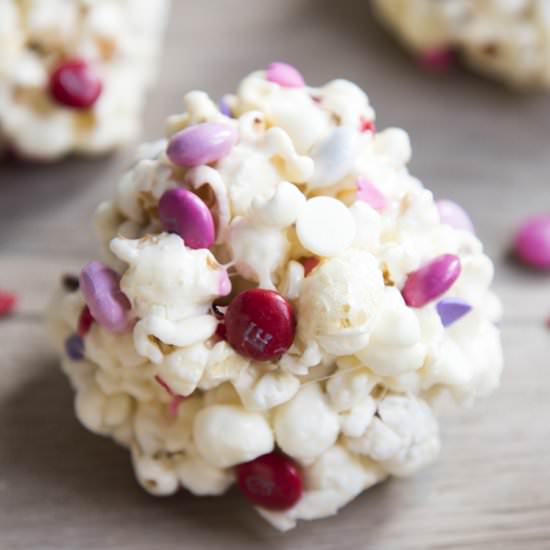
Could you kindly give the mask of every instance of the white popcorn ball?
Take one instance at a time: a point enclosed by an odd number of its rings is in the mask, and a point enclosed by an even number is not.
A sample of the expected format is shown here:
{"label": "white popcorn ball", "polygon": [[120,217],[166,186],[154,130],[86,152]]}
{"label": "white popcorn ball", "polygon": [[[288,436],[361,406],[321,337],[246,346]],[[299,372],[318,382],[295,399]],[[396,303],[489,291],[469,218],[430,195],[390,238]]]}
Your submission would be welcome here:
{"label": "white popcorn ball", "polygon": [[458,51],[462,60],[477,70],[518,88],[548,88],[550,84],[550,52],[547,45],[550,32],[550,6],[543,0],[494,0],[486,1],[454,0],[450,2],[435,0],[373,0],[373,4],[380,18],[388,28],[397,34],[404,44],[416,54],[423,65],[436,69],[448,69],[454,62],[454,52]]}
{"label": "white popcorn ball", "polygon": [[[138,482],[153,495],[168,495],[183,487],[196,495],[221,495],[233,484],[260,514],[279,530],[292,529],[298,521],[330,517],[363,491],[392,475],[407,477],[436,459],[440,445],[435,405],[446,397],[465,405],[497,388],[503,364],[500,337],[495,324],[501,316],[500,302],[491,290],[493,267],[477,237],[455,223],[406,167],[412,152],[407,134],[401,129],[375,130],[374,112],[364,91],[340,78],[320,87],[307,86],[297,69],[279,62],[246,77],[234,95],[228,93],[219,104],[198,90],[184,96],[184,112],[168,117],[165,139],[143,148],[121,180],[113,198],[99,206],[95,221],[103,262],[91,262],[54,300],[49,316],[51,334],[74,390],[77,416],[90,431],[110,437],[130,450]],[[97,12],[88,24],[107,39],[118,32],[108,11]],[[51,40],[55,20],[47,9],[36,24],[40,40]],[[31,60],[20,67],[18,79],[29,82],[42,78]],[[0,45],[17,39],[1,33],[6,26],[18,35],[9,13],[0,22]],[[69,33],[72,25],[59,21]]]}

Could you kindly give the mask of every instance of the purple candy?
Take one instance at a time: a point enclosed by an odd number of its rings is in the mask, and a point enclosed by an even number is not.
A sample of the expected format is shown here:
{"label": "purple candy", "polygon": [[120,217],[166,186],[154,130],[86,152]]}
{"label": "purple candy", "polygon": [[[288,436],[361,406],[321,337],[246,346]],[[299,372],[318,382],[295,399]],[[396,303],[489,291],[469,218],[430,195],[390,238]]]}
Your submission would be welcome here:
{"label": "purple candy", "polygon": [[384,210],[387,206],[388,202],[386,198],[378,188],[363,177],[359,176],[356,181],[356,189],[357,187],[356,199],[367,203],[373,208],[377,210]]}
{"label": "purple candy", "polygon": [[84,357],[85,346],[84,341],[80,335],[76,334],[71,334],[65,341],[65,350],[67,355],[71,360],[76,361],[82,360]]}
{"label": "purple candy", "polygon": [[473,233],[475,232],[474,226],[470,218],[466,212],[461,206],[454,202],[449,200],[440,200],[436,202],[440,218],[441,223],[449,225],[454,228],[460,230],[464,230]]}
{"label": "purple candy", "polygon": [[238,130],[227,124],[208,122],[188,127],[174,135],[168,144],[167,153],[169,159],[177,166],[192,167],[215,162],[226,156],[231,150],[238,140]]}
{"label": "purple candy", "polygon": [[516,255],[526,264],[534,268],[542,270],[546,270],[550,269],[550,215],[539,215],[527,219],[520,227],[515,237],[515,247]]}
{"label": "purple candy", "polygon": [[112,332],[125,332],[131,325],[130,313],[131,307],[127,298],[120,289],[120,277],[115,271],[97,260],[86,265],[80,275],[80,287],[93,318],[104,328]]}
{"label": "purple candy", "polygon": [[434,300],[443,294],[452,286],[459,276],[461,272],[461,262],[458,256],[450,254],[446,254],[436,258],[416,271],[409,274],[402,292],[405,302],[411,307],[419,308]]}
{"label": "purple candy", "polygon": [[233,112],[232,114],[231,108],[225,96],[220,99],[220,100],[218,104],[219,109],[221,113],[228,117],[232,118],[233,116]]}
{"label": "purple candy", "polygon": [[266,76],[267,80],[275,83],[287,88],[301,88],[305,86],[305,82],[303,77],[297,69],[291,65],[281,62],[274,62],[269,65]]}
{"label": "purple candy", "polygon": [[441,300],[437,303],[436,308],[444,327],[448,327],[460,319],[472,310],[472,306],[467,302],[460,298],[455,298],[449,297]]}
{"label": "purple candy", "polygon": [[211,212],[202,199],[187,189],[177,188],[166,191],[159,200],[159,214],[161,222],[166,231],[178,234],[184,241],[186,246],[194,249],[209,248],[215,243],[215,224]]}

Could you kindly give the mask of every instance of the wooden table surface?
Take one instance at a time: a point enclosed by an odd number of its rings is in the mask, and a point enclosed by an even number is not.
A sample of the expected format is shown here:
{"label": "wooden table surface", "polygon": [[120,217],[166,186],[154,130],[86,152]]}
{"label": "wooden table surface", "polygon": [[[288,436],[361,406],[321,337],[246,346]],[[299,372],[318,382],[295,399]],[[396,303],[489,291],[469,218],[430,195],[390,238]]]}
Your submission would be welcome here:
{"label": "wooden table surface", "polygon": [[171,20],[159,84],[150,97],[146,119],[146,138],[160,135],[165,115],[179,111],[183,92],[196,88],[208,90],[215,97],[234,89],[241,76],[278,58],[300,66],[309,82],[322,83],[337,76],[352,79],[367,90],[378,112],[378,126],[399,125],[410,131],[415,155],[410,169],[439,197],[455,198],[470,210],[489,253],[497,264],[496,284],[507,308],[502,326],[506,364],[501,390],[462,415],[443,420],[443,450],[440,462],[411,480],[392,480],[364,494],[332,519],[300,524],[295,531],[282,535],[265,524],[235,491],[222,498],[197,498],[184,494],[158,500],[142,492],[133,479],[128,454],[110,441],[89,434],[74,420],[71,392],[43,333],[43,311],[62,273],[75,270],[96,251],[90,220],[97,203],[112,193],[113,184],[128,159],[129,151],[92,161],[74,159],[54,166],[0,166],[0,287],[14,289],[22,299],[16,315],[0,321],[0,549],[105,549],[224,548],[409,550],[430,548],[477,549],[550,549],[550,334],[543,321],[550,312],[550,278],[527,273],[506,259],[511,234],[519,219],[550,206],[550,95],[518,95],[462,71],[441,78],[423,74],[372,21],[364,0],[176,0]]}

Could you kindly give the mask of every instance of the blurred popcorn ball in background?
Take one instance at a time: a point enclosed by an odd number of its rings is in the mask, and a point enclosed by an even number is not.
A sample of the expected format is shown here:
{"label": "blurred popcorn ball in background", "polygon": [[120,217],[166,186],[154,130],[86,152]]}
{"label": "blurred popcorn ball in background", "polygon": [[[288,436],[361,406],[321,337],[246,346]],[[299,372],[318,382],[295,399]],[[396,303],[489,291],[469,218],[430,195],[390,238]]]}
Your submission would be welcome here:
{"label": "blurred popcorn ball in background", "polygon": [[438,70],[447,68],[454,62],[456,54],[468,64],[480,71],[517,87],[550,87],[550,2],[546,0],[373,0],[375,11],[386,26],[397,34],[406,46],[412,50],[424,66]]}
{"label": "blurred popcorn ball in background", "polygon": [[136,138],[140,130],[145,94],[155,77],[157,57],[168,8],[169,0],[0,0],[0,149],[8,150],[17,156],[34,160],[52,160],[71,153],[96,154],[107,152]]}
{"label": "blurred popcorn ball in background", "polygon": [[185,95],[184,112],[167,119],[167,139],[148,146],[118,184],[114,198],[98,207],[96,221],[102,258],[83,267],[79,284],[67,285],[51,310],[51,329],[75,392],[77,417],[91,431],[111,437],[130,449],[137,479],[152,495],[172,494],[182,487],[197,495],[219,495],[235,483],[264,517],[280,530],[291,529],[298,520],[330,516],[369,487],[392,475],[408,476],[436,460],[441,446],[434,404],[447,396],[466,405],[497,388],[503,363],[499,333],[500,302],[490,289],[494,270],[465,212],[455,202],[439,201],[406,169],[412,153],[407,133],[399,127],[376,132],[373,110],[363,90],[347,80],[335,80],[321,87],[308,87],[295,67],[275,62],[265,71],[252,73],[219,105],[199,90]]}

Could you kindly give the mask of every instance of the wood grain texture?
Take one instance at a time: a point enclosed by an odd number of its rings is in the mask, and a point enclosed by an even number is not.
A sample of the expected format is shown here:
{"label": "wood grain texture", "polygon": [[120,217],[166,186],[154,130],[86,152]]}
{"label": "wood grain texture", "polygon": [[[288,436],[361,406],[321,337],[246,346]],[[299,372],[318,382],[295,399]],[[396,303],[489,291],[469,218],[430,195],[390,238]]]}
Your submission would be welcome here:
{"label": "wood grain texture", "polygon": [[496,286],[506,305],[503,335],[507,366],[500,391],[462,414],[443,419],[444,446],[440,462],[411,480],[393,480],[364,494],[333,519],[301,524],[295,531],[281,536],[258,517],[235,491],[222,498],[195,498],[186,494],[158,500],[140,491],[132,476],[127,453],[109,441],[87,433],[74,419],[71,392],[49,347],[42,324],[43,311],[63,272],[75,271],[96,247],[89,222],[96,205],[111,194],[115,180],[127,161],[130,151],[91,161],[76,158],[53,166],[0,165],[0,286],[16,290],[23,298],[16,316],[0,321],[0,549],[128,549],[215,548],[420,550],[425,549],[550,549],[550,405],[550,333],[544,328],[543,317],[550,312],[550,279],[526,273],[506,260],[507,246],[515,224],[524,216],[550,205],[550,97],[538,94],[522,97],[460,70],[442,79],[419,72],[401,50],[372,22],[364,1],[352,0],[202,0],[198,2],[175,0],[160,83],[149,101],[145,134],[152,139],[161,133],[165,115],[180,110],[182,93],[192,88],[208,89],[215,98],[234,88],[241,76],[278,58],[299,65],[310,82],[321,83],[340,75],[352,79],[367,90],[378,113],[378,126],[399,125],[411,131],[414,153],[411,169],[437,196],[457,199],[471,211],[479,233],[497,265]]}

